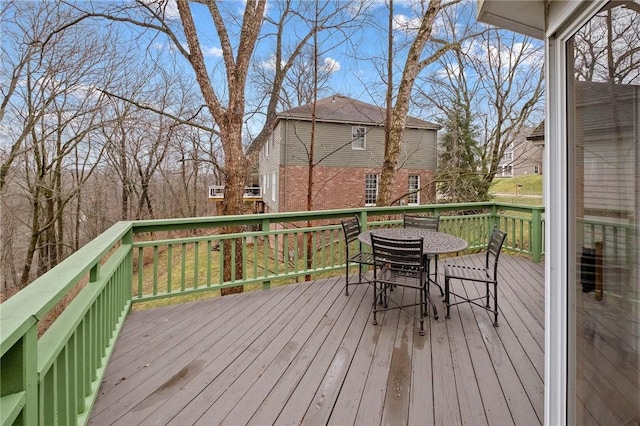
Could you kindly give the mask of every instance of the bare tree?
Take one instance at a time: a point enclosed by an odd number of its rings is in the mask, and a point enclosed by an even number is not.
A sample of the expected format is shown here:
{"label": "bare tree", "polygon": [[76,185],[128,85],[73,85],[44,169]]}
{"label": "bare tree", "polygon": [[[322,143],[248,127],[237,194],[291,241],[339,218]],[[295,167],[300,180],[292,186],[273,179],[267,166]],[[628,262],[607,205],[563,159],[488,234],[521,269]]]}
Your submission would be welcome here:
{"label": "bare tree", "polygon": [[[387,90],[387,117],[385,125],[385,140],[384,161],[382,167],[377,205],[389,205],[392,200],[392,190],[407,118],[409,111],[411,97],[416,79],[422,70],[435,61],[448,51],[457,48],[458,44],[432,37],[434,23],[443,8],[449,7],[459,2],[455,0],[444,4],[441,0],[430,0],[428,4],[420,3],[416,11],[420,19],[419,25],[405,54],[405,59],[397,89],[393,90],[395,97],[393,104],[389,103],[391,91]],[[428,41],[433,44],[433,49],[425,55]],[[386,80],[387,85],[395,85],[391,75]],[[394,52],[389,50],[389,64],[396,61],[391,56]],[[390,0],[389,5],[390,15],[393,15],[393,1]],[[389,25],[389,37],[393,38],[393,25]],[[393,44],[391,39],[389,45]]]}
{"label": "bare tree", "polygon": [[[338,26],[350,19],[347,8],[339,2],[327,2],[317,26],[306,28],[291,42],[294,48],[285,49],[290,39],[286,32],[289,25],[307,11],[308,5],[304,2],[282,1],[275,4],[272,13],[266,14],[266,0],[246,0],[242,19],[238,18],[237,9],[241,4],[210,1],[199,3],[182,0],[176,0],[178,21],[168,11],[169,2],[161,1],[154,2],[138,0],[134,6],[107,6],[105,11],[86,10],[82,19],[98,17],[133,25],[148,31],[155,31],[165,36],[172,46],[172,51],[183,57],[192,69],[201,92],[204,103],[213,120],[224,153],[225,195],[223,206],[223,214],[241,214],[243,204],[243,190],[250,168],[263,144],[272,132],[276,117],[276,109],[285,76],[304,47],[316,32]],[[275,68],[269,97],[265,98],[262,129],[258,132],[250,149],[245,152],[243,136],[246,114],[246,94],[250,65],[259,41],[274,42],[273,64]],[[213,71],[205,58],[205,47],[202,41],[202,32],[207,28],[197,28],[192,9],[199,14],[205,14],[212,20],[216,38],[220,44],[219,52],[222,58],[220,75]],[[225,279],[231,278],[231,265],[242,265],[229,257],[232,250],[225,250]],[[224,86],[217,84],[212,75],[225,77]],[[241,291],[241,286],[231,289],[225,289],[224,294]],[[238,227],[230,227],[224,232],[239,232]]]}
{"label": "bare tree", "polygon": [[[79,225],[82,187],[100,162],[104,141],[99,132],[103,95],[95,89],[97,81],[108,82],[118,74],[120,57],[102,45],[110,36],[98,29],[85,26],[56,31],[61,26],[73,19],[73,12],[59,3],[16,2],[3,4],[3,54],[7,54],[7,62],[3,58],[2,74],[10,83],[8,87],[3,86],[0,123],[2,127],[2,188],[0,192],[3,209],[1,228],[5,230],[10,222],[21,231],[11,234],[14,239],[8,244],[14,251],[9,268],[12,272],[13,282],[22,287],[29,283],[34,264],[40,274],[54,266],[80,244]],[[22,271],[18,280],[16,262]],[[3,254],[3,260],[9,259]]]}
{"label": "bare tree", "polygon": [[[436,107],[447,130],[448,144],[441,160],[439,182],[449,200],[480,200],[488,197],[488,190],[506,150],[523,136],[523,132],[537,124],[531,121],[539,119],[543,92],[542,55],[542,44],[529,38],[493,28],[486,28],[478,23],[464,20],[463,15],[469,12],[458,8],[451,8],[444,12],[442,22],[446,27],[452,41],[461,47],[440,57],[431,73],[418,85],[420,94],[417,98],[423,107]],[[458,154],[452,154],[458,148]]]}

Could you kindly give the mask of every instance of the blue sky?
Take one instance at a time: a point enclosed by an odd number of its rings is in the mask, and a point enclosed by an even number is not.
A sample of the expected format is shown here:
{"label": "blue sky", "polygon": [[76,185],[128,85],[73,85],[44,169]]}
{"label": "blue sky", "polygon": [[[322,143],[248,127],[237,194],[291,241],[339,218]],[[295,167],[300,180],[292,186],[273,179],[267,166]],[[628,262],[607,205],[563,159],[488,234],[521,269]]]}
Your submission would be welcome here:
{"label": "blue sky", "polygon": [[[347,38],[344,33],[332,34],[325,32],[320,35],[320,42],[325,52],[322,56],[322,61],[332,66],[334,71],[330,80],[331,92],[340,93],[372,103],[380,103],[383,91],[379,90],[384,85],[375,66],[375,62],[383,61],[387,54],[387,32],[388,8],[384,1],[368,1],[368,14],[359,16],[352,16]],[[205,6],[195,3],[192,6],[192,12],[200,33],[202,49],[207,58],[210,70],[218,70],[222,73],[220,44],[213,25]],[[396,25],[395,36],[399,42],[411,35],[412,29],[419,25],[419,17],[414,9],[416,1],[404,0],[394,2],[394,21]],[[234,19],[241,20],[245,4],[241,1],[225,1],[218,4],[228,18],[226,22],[231,32],[238,28],[234,23]],[[264,37],[260,42],[254,56],[266,63],[273,51],[273,43]],[[305,23],[292,19],[287,28],[287,34],[292,42],[296,42],[300,34],[305,32]],[[278,15],[277,4],[269,1],[266,14],[273,17]],[[464,8],[467,15],[475,14],[475,2],[464,2]],[[350,5],[348,2],[337,2],[330,7]],[[398,66],[404,62],[404,56],[398,55]],[[267,22],[263,32],[269,32],[272,28]],[[400,75],[401,68],[397,67],[396,74]],[[314,3],[306,2],[307,6]],[[358,2],[352,2],[352,7]],[[177,8],[172,11],[177,14]]]}

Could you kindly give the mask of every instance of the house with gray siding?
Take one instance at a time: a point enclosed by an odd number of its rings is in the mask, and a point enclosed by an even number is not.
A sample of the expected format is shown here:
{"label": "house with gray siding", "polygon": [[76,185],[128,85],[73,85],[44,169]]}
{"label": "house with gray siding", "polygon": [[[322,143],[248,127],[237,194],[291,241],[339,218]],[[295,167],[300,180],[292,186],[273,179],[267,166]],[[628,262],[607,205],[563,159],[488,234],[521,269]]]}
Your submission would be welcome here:
{"label": "house with gray siding", "polygon": [[542,174],[543,144],[537,143],[528,136],[519,135],[506,150],[498,166],[497,177],[511,177],[535,174],[535,175]]}
{"label": "house with gray siding", "polygon": [[[345,208],[376,204],[380,172],[384,157],[384,127],[385,109],[340,95],[333,96],[317,101],[313,161],[313,180],[312,197],[314,210]],[[280,212],[305,210],[307,201],[308,173],[312,127],[312,109],[310,104],[278,113],[275,130],[259,155],[259,177],[263,200],[269,212]],[[398,204],[416,205],[429,203],[435,200],[436,145],[438,125],[413,117],[408,117],[403,140],[393,194]]]}

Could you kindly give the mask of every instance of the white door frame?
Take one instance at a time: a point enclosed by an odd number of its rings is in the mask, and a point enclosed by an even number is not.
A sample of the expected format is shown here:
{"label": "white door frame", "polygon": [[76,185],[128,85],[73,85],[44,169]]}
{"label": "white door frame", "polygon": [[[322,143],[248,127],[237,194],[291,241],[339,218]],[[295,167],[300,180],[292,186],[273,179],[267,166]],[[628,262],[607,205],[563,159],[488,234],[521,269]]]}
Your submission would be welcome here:
{"label": "white door frame", "polygon": [[575,261],[569,262],[569,255],[573,248],[574,235],[575,211],[568,201],[570,180],[574,170],[572,159],[568,155],[568,102],[567,89],[568,59],[567,42],[581,27],[599,11],[606,2],[594,2],[587,1],[579,3],[570,13],[565,9],[555,15],[551,9],[548,17],[545,72],[547,84],[546,97],[545,153],[546,171],[543,175],[544,189],[544,202],[546,207],[545,266],[545,411],[545,425],[565,425],[575,417],[574,399],[571,395],[575,389],[569,369],[575,367],[575,354],[572,350],[575,346],[575,331],[570,328],[575,322],[573,311],[570,306],[573,296],[572,288],[576,277]]}

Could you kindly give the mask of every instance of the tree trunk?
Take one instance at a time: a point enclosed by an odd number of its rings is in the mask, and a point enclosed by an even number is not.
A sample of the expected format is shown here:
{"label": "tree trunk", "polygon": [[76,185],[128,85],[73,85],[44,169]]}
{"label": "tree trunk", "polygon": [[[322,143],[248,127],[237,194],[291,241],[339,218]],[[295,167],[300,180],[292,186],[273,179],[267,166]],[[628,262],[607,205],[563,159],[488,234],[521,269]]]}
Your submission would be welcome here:
{"label": "tree trunk", "polygon": [[[248,174],[248,166],[242,144],[242,115],[229,113],[226,128],[222,129],[221,136],[222,142],[225,152],[225,166],[226,178],[225,193],[223,203],[223,215],[237,215],[243,212],[243,197],[244,187]],[[243,262],[241,246],[241,239],[225,240],[224,245],[223,268],[224,266],[223,276],[225,281],[231,280],[232,275],[231,268],[235,268],[235,279],[241,279],[243,272]],[[221,294],[225,295],[243,292],[243,286],[228,287],[221,290]],[[242,232],[242,228],[238,226],[228,226],[221,230],[225,234]],[[231,245],[236,244],[235,256],[232,260]]]}
{"label": "tree trunk", "polygon": [[[422,19],[420,28],[408,52],[399,86],[395,104],[392,110],[390,127],[385,130],[385,156],[382,168],[377,205],[382,206],[389,205],[392,199],[392,192],[397,164],[408,113],[411,94],[416,78],[421,70],[434,59],[421,60],[421,56],[425,46],[431,35],[434,20],[441,8],[441,0],[430,0],[429,6]],[[392,85],[394,81],[390,80],[386,83]]]}

